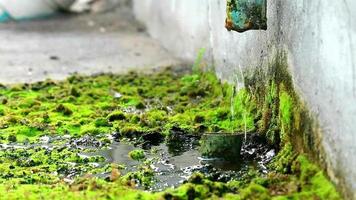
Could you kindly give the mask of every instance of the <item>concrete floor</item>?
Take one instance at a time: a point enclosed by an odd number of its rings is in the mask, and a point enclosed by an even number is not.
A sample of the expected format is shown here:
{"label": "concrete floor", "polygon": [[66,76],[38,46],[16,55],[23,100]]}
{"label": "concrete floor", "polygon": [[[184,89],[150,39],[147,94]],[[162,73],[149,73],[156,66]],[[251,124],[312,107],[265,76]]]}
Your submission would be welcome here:
{"label": "concrete floor", "polygon": [[181,62],[172,56],[154,40],[147,35],[144,30],[133,18],[129,9],[125,8],[119,8],[114,11],[102,14],[92,15],[93,14],[77,15],[58,15],[50,19],[15,23],[0,24],[0,83],[34,82],[48,78],[55,79],[62,79],[73,73],[77,72],[81,74],[94,74],[104,72],[123,73],[132,70],[151,70],[157,68],[173,65],[181,64]]}

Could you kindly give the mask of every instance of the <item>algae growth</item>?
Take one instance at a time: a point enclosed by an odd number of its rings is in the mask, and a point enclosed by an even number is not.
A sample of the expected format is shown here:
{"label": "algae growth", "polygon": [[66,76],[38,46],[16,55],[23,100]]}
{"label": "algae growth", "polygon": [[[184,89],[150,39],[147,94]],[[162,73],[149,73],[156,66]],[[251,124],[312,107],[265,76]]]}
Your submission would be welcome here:
{"label": "algae growth", "polygon": [[[1,138],[3,143],[15,141],[23,143],[26,139],[30,142],[43,135],[65,135],[80,136],[88,134],[95,135],[109,133],[116,131],[126,137],[143,136],[144,134],[156,132],[168,134],[173,127],[180,128],[191,134],[196,134],[202,131],[214,132],[225,131],[230,131],[232,123],[235,130],[242,129],[243,125],[239,120],[231,121],[229,99],[226,95],[229,91],[229,85],[221,86],[218,80],[212,73],[188,75],[181,77],[167,71],[153,76],[141,75],[133,73],[124,76],[106,75],[91,77],[74,76],[63,82],[57,83],[49,81],[32,84],[18,85],[7,88],[3,87],[0,92],[2,102],[1,109],[0,125],[2,133]],[[252,120],[248,125],[253,128]]]}
{"label": "algae growth", "polygon": [[129,153],[130,158],[131,158],[135,160],[141,160],[145,158],[145,154],[143,150],[134,150],[130,152]]}
{"label": "algae growth", "polygon": [[[340,199],[339,195],[320,169],[309,161],[304,155],[298,155],[292,146],[288,142],[288,131],[292,129],[292,122],[297,119],[293,113],[293,96],[283,89],[282,82],[271,81],[263,86],[269,90],[261,97],[258,92],[247,89],[235,91],[233,86],[222,82],[211,72],[199,72],[184,74],[168,69],[154,74],[139,74],[134,72],[124,75],[105,74],[88,77],[75,75],[64,81],[56,82],[49,80],[32,84],[15,85],[0,87],[0,140],[1,144],[0,161],[0,199],[179,199],[299,199]],[[267,173],[251,169],[239,179],[222,182],[217,181],[200,173],[195,173],[180,186],[162,191],[150,192],[139,189],[148,189],[155,181],[155,171],[152,166],[153,160],[146,158],[144,151],[137,149],[126,155],[139,162],[137,170],[122,174],[125,167],[120,163],[107,164],[102,156],[88,156],[87,153],[106,148],[115,141],[127,141],[149,148],[152,143],[159,143],[165,140],[167,144],[181,142],[181,138],[198,137],[205,133],[228,133],[243,132],[247,130],[253,131],[267,137],[272,145],[276,145],[283,148],[270,165],[270,169]],[[109,177],[102,177],[101,174],[109,174]],[[232,106],[235,113],[230,113]]]}

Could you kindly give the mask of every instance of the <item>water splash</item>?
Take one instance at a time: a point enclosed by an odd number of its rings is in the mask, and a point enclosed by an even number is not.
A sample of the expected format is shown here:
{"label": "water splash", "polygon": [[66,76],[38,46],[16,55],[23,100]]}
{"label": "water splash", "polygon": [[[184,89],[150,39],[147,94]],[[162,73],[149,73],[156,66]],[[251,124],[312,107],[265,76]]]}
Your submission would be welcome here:
{"label": "water splash", "polygon": [[[235,118],[235,114],[234,101],[236,93],[236,89],[234,85],[233,87],[231,87],[232,92],[231,90],[230,105],[231,120],[230,118],[232,124],[233,122]],[[234,127],[235,126],[231,125],[230,129],[231,128],[230,132],[231,130],[231,133],[234,133]]]}
{"label": "water splash", "polygon": [[[234,118],[235,115],[234,104],[235,97],[238,93],[244,86],[244,78],[243,80],[244,74],[241,65],[238,65],[238,71],[233,74],[236,74],[234,78],[234,85],[237,87],[233,87],[234,91],[233,94],[231,98],[231,112]],[[243,110],[243,114],[244,128],[244,143],[246,142],[247,138],[247,112],[244,108]],[[239,81],[242,80],[242,83]],[[240,77],[242,78],[239,78]]]}
{"label": "water splash", "polygon": [[245,133],[244,138],[244,144],[246,142],[247,138],[247,123],[246,112],[245,110],[243,117],[244,115],[244,135]]}

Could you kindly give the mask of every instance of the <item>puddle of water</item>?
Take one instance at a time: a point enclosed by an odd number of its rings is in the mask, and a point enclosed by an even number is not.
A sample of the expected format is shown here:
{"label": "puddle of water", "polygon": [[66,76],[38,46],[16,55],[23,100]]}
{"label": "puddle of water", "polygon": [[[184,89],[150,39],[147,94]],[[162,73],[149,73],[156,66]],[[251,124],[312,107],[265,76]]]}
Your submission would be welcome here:
{"label": "puddle of water", "polygon": [[[151,146],[156,150],[152,153],[151,149],[145,150],[146,158],[153,161],[151,167],[155,172],[155,176],[156,182],[149,190],[159,191],[169,187],[175,187],[187,180],[194,172],[200,172],[209,177],[212,177],[217,180],[223,178],[225,179],[221,181],[236,179],[242,174],[241,169],[247,169],[246,166],[255,165],[257,164],[254,162],[238,160],[236,162],[213,159],[202,159],[197,146],[191,145],[191,148],[179,153],[177,151],[173,151],[170,147],[163,143],[156,146]],[[141,162],[133,160],[128,156],[129,152],[138,148],[131,144],[125,143],[114,142],[110,148],[99,150],[96,152],[88,153],[84,153],[84,155],[92,156],[97,155],[105,157],[107,163],[111,163],[124,164],[126,168],[122,171],[123,175],[129,172],[136,171],[140,163]]]}
{"label": "puddle of water", "polygon": [[[116,142],[112,140],[112,144],[108,146],[100,141],[99,139],[91,136],[85,136],[81,138],[72,138],[63,136],[59,137],[47,137],[41,138],[40,143],[32,144],[0,144],[0,149],[4,151],[11,151],[11,149],[27,149],[35,147],[45,149],[50,151],[55,148],[67,148],[78,152],[80,157],[84,157],[101,156],[105,158],[105,162],[95,163],[87,163],[98,167],[112,163],[116,163],[121,165],[125,165],[125,169],[120,172],[124,175],[129,172],[137,171],[142,162],[133,160],[129,156],[129,152],[136,149],[143,148],[147,159],[152,161],[150,167],[155,171],[154,176],[156,181],[148,190],[160,191],[169,187],[174,187],[179,185],[185,181],[195,172],[199,172],[214,181],[219,181],[226,182],[232,180],[237,180],[252,167],[264,173],[267,172],[266,164],[274,157],[274,150],[267,147],[265,141],[260,141],[256,133],[257,139],[250,135],[248,140],[244,142],[241,152],[241,160],[226,161],[215,159],[202,159],[199,150],[199,138],[185,136],[173,142],[153,144],[148,145],[144,143],[135,146],[135,145],[128,142]],[[78,171],[79,169],[72,167],[72,172],[63,172],[64,177],[71,180],[77,176],[81,176],[84,172]],[[97,174],[97,176],[104,178],[109,177],[111,173]],[[80,165],[80,163],[73,163],[73,166]]]}
{"label": "puddle of water", "polygon": [[[192,149],[185,152],[181,152],[181,154],[169,153],[169,148],[163,143],[157,146],[151,146],[155,149],[154,153],[150,150],[145,150],[146,158],[152,161],[151,168],[155,171],[155,175],[156,183],[152,186],[151,190],[160,190],[169,187],[173,187],[178,185],[188,178],[192,173],[192,168],[201,166],[201,160],[199,157],[200,155],[197,149]],[[97,155],[105,157],[107,163],[114,163],[121,164],[125,165],[125,169],[121,172],[125,174],[129,172],[136,171],[141,162],[133,160],[128,156],[129,152],[138,148],[131,144],[125,143],[114,142],[109,148],[96,151],[97,152],[85,153],[82,155],[93,156]]]}

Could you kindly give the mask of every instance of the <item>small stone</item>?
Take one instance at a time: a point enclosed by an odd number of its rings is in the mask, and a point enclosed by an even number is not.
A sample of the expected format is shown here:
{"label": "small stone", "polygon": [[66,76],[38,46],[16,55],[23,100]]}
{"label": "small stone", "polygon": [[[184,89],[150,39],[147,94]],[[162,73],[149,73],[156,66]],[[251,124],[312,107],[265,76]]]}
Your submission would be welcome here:
{"label": "small stone", "polygon": [[59,60],[59,57],[57,56],[50,56],[49,59],[52,60],[56,60],[54,61]]}
{"label": "small stone", "polygon": [[50,137],[46,136],[44,136],[40,138],[41,143],[46,144],[48,144],[50,140]]}
{"label": "small stone", "polygon": [[117,99],[121,98],[123,95],[122,94],[118,92],[114,92],[114,98]]}

